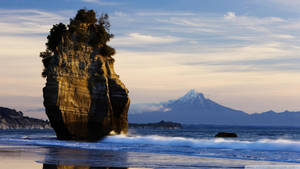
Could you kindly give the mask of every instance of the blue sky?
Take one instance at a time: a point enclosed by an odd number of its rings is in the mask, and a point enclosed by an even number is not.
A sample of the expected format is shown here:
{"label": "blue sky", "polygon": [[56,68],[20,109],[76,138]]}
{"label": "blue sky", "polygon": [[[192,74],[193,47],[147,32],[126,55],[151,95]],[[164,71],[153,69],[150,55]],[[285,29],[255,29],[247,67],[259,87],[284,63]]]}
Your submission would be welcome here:
{"label": "blue sky", "polygon": [[130,96],[133,103],[157,102],[176,98],[193,88],[210,98],[224,105],[251,113],[266,111],[272,109],[276,111],[293,110],[300,110],[300,40],[300,1],[290,0],[168,0],[154,0],[150,1],[142,0],[69,0],[51,1],[29,0],[1,0],[0,5],[0,100],[3,106],[13,107],[25,111],[42,107],[42,91],[45,81],[40,75],[43,66],[38,56],[40,51],[44,50],[46,37],[52,25],[61,22],[68,23],[70,17],[74,16],[77,10],[82,8],[93,9],[99,13],[105,12],[109,14],[112,26],[111,30],[116,36],[110,43],[117,50],[115,67],[117,72],[130,90]]}

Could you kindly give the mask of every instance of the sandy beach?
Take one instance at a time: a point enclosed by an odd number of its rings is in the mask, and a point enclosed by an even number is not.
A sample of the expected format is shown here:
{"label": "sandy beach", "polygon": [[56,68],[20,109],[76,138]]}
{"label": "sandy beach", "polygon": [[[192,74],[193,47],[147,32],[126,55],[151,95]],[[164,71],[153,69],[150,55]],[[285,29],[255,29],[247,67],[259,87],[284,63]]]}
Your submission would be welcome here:
{"label": "sandy beach", "polygon": [[248,165],[296,165],[293,163],[289,163],[265,161],[244,160],[220,158],[198,157],[180,155],[160,154],[128,152],[114,151],[100,151],[80,149],[57,147],[24,146],[11,146],[1,145],[0,150],[0,169],[43,169],[64,168],[73,169],[99,168],[131,168],[129,169],[138,168],[243,168]]}

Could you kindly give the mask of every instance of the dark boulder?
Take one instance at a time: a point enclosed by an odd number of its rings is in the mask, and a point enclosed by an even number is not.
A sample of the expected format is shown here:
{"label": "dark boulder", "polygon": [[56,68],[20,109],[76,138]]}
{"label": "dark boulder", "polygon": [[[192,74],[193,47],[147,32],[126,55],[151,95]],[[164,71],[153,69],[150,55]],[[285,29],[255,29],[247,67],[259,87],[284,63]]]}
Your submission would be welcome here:
{"label": "dark boulder", "polygon": [[219,132],[219,133],[214,136],[216,137],[220,137],[224,138],[231,137],[238,137],[236,133],[223,132]]}

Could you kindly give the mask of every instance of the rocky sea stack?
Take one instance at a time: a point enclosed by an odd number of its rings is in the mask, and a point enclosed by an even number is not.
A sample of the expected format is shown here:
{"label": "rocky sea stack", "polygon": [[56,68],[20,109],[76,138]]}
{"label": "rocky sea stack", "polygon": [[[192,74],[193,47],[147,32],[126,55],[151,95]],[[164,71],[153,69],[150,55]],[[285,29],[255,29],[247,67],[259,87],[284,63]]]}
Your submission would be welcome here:
{"label": "rocky sea stack", "polygon": [[114,36],[109,32],[110,25],[107,14],[102,14],[98,20],[94,11],[90,10],[80,9],[74,19],[70,19],[70,24],[67,26],[61,23],[53,26],[48,37],[47,48],[45,52],[41,52],[40,56],[43,58],[44,70],[41,76],[46,77],[46,85],[43,89],[44,104],[46,112],[51,124],[55,131],[58,139],[63,140],[98,140],[112,132],[119,133],[127,133],[128,127],[127,115],[130,103],[128,95],[128,91],[124,84],[119,80],[119,76],[114,72],[114,60],[111,56],[115,54],[115,50],[106,44]]}

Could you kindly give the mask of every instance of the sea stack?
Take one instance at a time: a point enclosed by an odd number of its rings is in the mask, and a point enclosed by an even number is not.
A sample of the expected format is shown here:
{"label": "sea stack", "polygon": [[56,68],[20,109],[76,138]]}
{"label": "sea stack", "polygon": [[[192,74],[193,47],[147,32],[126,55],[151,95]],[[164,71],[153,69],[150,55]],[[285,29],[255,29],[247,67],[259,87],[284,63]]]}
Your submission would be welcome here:
{"label": "sea stack", "polygon": [[67,26],[61,23],[53,26],[48,37],[47,48],[45,52],[41,52],[40,56],[43,58],[44,70],[42,74],[46,79],[46,84],[43,90],[44,104],[46,112],[52,126],[56,133],[58,139],[63,140],[99,140],[111,132],[120,133],[127,133],[128,127],[127,115],[130,103],[128,95],[128,91],[124,84],[119,80],[119,76],[114,72],[114,60],[111,56],[115,54],[115,50],[106,44],[113,36],[110,32],[110,25],[107,14],[102,14],[98,20],[94,11],[90,10],[81,9],[73,19],[70,19],[70,24]]}

